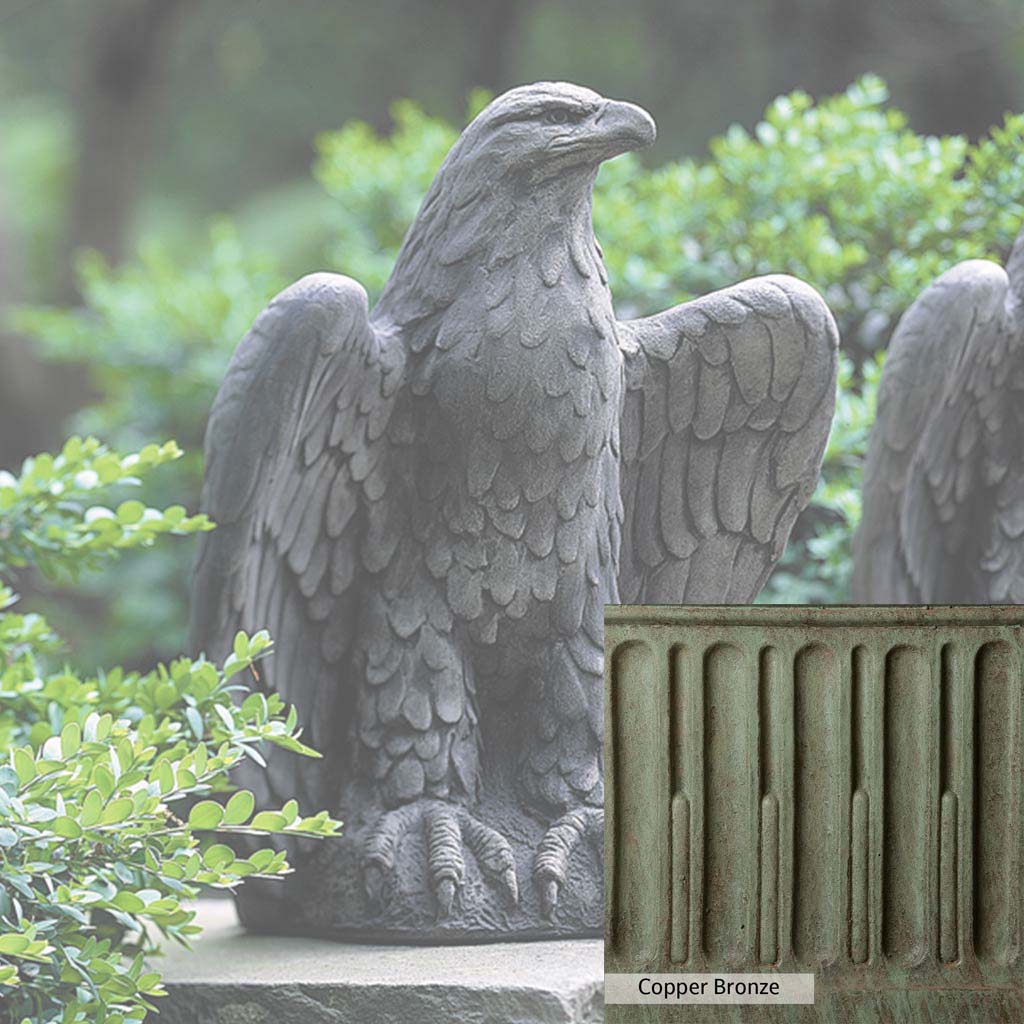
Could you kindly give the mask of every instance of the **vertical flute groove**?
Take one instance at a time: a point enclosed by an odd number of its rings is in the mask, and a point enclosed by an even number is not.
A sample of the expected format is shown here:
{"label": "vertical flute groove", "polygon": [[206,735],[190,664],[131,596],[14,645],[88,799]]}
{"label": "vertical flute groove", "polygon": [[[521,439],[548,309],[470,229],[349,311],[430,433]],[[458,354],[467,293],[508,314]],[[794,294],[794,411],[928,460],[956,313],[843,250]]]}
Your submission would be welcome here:
{"label": "vertical flute groove", "polygon": [[658,689],[655,657],[647,642],[637,641],[624,643],[615,651],[612,670],[615,720],[614,743],[616,808],[615,947],[639,962],[651,962],[656,954],[660,929],[657,915],[649,911],[661,905],[661,867],[660,846],[664,832],[659,835],[665,804],[660,807],[658,766],[662,756],[667,756],[667,734],[661,735],[660,723],[665,719],[657,700]]}
{"label": "vertical flute groove", "polygon": [[756,798],[751,779],[750,717],[756,710],[756,696],[746,687],[751,673],[742,650],[733,644],[719,643],[708,649],[704,658],[704,720],[705,732],[703,905],[702,938],[705,953],[713,966],[727,966],[743,963],[753,952],[753,927],[746,931],[752,896],[749,887],[737,883],[738,873],[747,862],[756,840],[756,802],[752,808],[750,798]]}
{"label": "vertical flute groove", "polygon": [[689,956],[690,876],[690,832],[691,826],[690,807],[687,791],[686,755],[692,756],[685,739],[687,726],[688,648],[675,644],[670,650],[671,794],[671,916],[670,959],[676,963],[685,962]]}
{"label": "vertical flute groove", "polygon": [[902,645],[892,648],[886,655],[884,713],[884,797],[883,904],[882,939],[884,955],[907,966],[918,963],[926,955],[928,944],[927,906],[929,885],[928,856],[929,729],[927,716],[932,663],[921,648]]}
{"label": "vertical flute groove", "polygon": [[850,932],[850,958],[855,963],[863,963],[868,960],[869,950],[868,923],[868,795],[863,789],[853,793],[851,804],[851,907]]}
{"label": "vertical flute groove", "polygon": [[943,644],[940,656],[940,793],[939,864],[939,956],[944,963],[954,963],[959,957],[958,870],[958,845],[959,811],[957,792],[957,746],[956,685],[957,652],[952,643]]}
{"label": "vertical flute groove", "polygon": [[867,698],[868,674],[868,654],[863,645],[857,645],[852,652],[851,743],[851,769],[852,789],[850,817],[850,919],[849,948],[851,961],[862,964],[868,960],[870,948],[869,935],[869,909],[870,887],[869,862],[870,832],[870,804],[867,788],[867,738],[870,734],[869,715],[869,702]]}
{"label": "vertical flute groove", "polygon": [[776,762],[778,754],[774,711],[779,702],[781,661],[778,649],[766,646],[759,654],[759,733],[760,749],[759,772],[761,796],[760,806],[759,909],[759,958],[762,963],[774,963],[778,958],[779,904],[779,783]]}
{"label": "vertical flute groove", "polygon": [[939,882],[940,886],[940,930],[939,943],[941,960],[946,963],[953,963],[958,959],[957,878],[957,841],[958,817],[957,796],[947,791],[942,796],[940,818]]}
{"label": "vertical flute groove", "polygon": [[759,930],[759,955],[761,964],[774,964],[778,958],[778,932],[779,910],[778,904],[779,862],[779,804],[774,794],[766,794],[761,803],[760,865],[761,895]]}
{"label": "vertical flute groove", "polygon": [[670,957],[674,963],[683,963],[689,958],[689,847],[690,825],[689,802],[684,795],[677,793],[672,799],[672,905],[671,909],[672,931],[670,943]]}
{"label": "vertical flute groove", "polygon": [[841,828],[840,749],[839,732],[842,683],[840,661],[832,647],[814,643],[800,650],[794,661],[794,856],[793,952],[804,964],[831,962],[837,954],[841,909],[836,904],[839,876],[839,841]]}
{"label": "vertical flute groove", "polygon": [[1013,774],[1018,676],[1012,649],[1003,640],[985,644],[977,653],[975,669],[975,763],[974,828],[975,850],[974,881],[974,946],[979,959],[1000,963],[1008,962],[1013,942],[1012,927],[1017,886],[1015,882],[1015,853],[1020,827]]}

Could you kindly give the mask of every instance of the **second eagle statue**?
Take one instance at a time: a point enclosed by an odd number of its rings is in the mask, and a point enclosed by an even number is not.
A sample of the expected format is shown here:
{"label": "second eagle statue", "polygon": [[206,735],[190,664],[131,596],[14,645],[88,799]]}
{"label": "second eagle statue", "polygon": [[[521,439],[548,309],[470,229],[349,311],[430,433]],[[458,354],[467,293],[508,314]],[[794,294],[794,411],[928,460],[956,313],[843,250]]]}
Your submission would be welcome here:
{"label": "second eagle statue", "polygon": [[863,513],[854,544],[853,600],[864,603],[1008,604],[1024,602],[1024,474],[1022,468],[1020,397],[1024,384],[1020,363],[1024,344],[1024,228],[1013,245],[1005,268],[987,259],[964,260],[939,276],[904,313],[888,346],[864,471]]}
{"label": "second eagle statue", "polygon": [[235,630],[269,629],[276,644],[256,683],[292,702],[323,762],[272,751],[268,771],[243,780],[270,803],[297,797],[309,811],[328,808],[346,821],[346,838],[293,854],[298,871],[285,886],[245,886],[240,905],[244,922],[256,928],[415,941],[601,934],[603,606],[623,602],[748,602],[759,592],[815,486],[835,404],[837,333],[831,313],[814,289],[788,276],[760,277],[641,320],[618,321],[591,218],[592,188],[602,161],[653,143],[655,123],[641,108],[567,83],[538,83],[497,97],[465,130],[444,161],[402,246],[389,281],[372,311],[358,282],[332,273],[307,276],[274,298],[239,345],[213,407],[207,435],[204,507],[219,527],[203,541],[194,581],[193,646],[216,658],[228,653]]}

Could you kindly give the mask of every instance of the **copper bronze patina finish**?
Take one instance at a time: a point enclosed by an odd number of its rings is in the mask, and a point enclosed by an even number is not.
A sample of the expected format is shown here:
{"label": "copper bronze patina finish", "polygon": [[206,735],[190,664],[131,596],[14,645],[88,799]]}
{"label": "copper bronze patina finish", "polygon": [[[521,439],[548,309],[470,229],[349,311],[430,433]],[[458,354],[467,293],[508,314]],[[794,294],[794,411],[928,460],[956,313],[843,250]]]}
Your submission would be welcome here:
{"label": "copper bronze patina finish", "polygon": [[608,1022],[654,1020],[822,1022],[1024,1021],[1024,958],[1022,954],[1022,670],[1024,609],[1016,607],[607,607],[606,611],[606,972],[815,972],[816,1006],[608,1006]]}

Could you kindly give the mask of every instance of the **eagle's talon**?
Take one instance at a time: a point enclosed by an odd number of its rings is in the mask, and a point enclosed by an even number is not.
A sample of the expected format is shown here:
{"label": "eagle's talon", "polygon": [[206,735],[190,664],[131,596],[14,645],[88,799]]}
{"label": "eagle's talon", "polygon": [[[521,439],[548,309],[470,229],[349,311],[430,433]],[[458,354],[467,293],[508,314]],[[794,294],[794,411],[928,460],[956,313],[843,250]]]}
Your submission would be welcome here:
{"label": "eagle's talon", "polygon": [[518,882],[514,866],[509,866],[499,878],[499,882],[506,895],[509,902],[513,905],[518,905]]}
{"label": "eagle's talon", "polygon": [[552,920],[557,906],[559,890],[559,882],[552,878],[547,880],[543,885],[541,892],[542,913],[546,919]]}
{"label": "eagle's talon", "polygon": [[436,883],[435,894],[438,904],[438,919],[442,920],[450,916],[457,887],[454,879],[448,878],[444,878],[440,882]]}
{"label": "eagle's talon", "polygon": [[466,810],[460,813],[460,822],[463,837],[483,873],[491,878],[505,894],[510,903],[514,906],[518,904],[518,881],[516,876],[514,855],[510,844],[506,838],[498,832],[474,818]]}
{"label": "eagle's talon", "polygon": [[385,813],[367,837],[363,858],[364,885],[369,899],[379,901],[384,890],[385,881],[395,873],[400,843],[415,824],[422,824],[425,859],[430,885],[437,904],[438,921],[450,916],[465,878],[465,850],[471,852],[483,876],[489,879],[513,906],[518,905],[518,884],[512,847],[503,835],[477,819],[465,809],[435,800],[423,800]]}
{"label": "eagle's talon", "polygon": [[379,903],[383,900],[385,883],[393,872],[399,845],[413,821],[414,813],[409,806],[405,806],[385,813],[379,822],[366,839],[363,857],[363,874],[364,888],[370,902]]}
{"label": "eagle's talon", "polygon": [[534,865],[534,880],[539,889],[543,915],[553,921],[562,887],[568,882],[570,861],[574,851],[584,837],[594,843],[603,833],[603,809],[583,807],[568,812],[551,824],[537,849]]}
{"label": "eagle's talon", "polygon": [[364,866],[364,887],[367,897],[371,902],[378,903],[382,900],[385,877],[385,873],[377,863],[370,862]]}

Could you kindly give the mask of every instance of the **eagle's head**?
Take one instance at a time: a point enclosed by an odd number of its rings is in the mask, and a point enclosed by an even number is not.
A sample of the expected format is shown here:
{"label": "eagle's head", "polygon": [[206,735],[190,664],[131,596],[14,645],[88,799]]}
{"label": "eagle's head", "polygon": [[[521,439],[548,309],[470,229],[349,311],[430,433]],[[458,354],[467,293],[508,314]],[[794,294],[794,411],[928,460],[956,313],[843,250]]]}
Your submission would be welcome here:
{"label": "eagle's head", "polygon": [[477,172],[498,180],[508,178],[534,183],[555,178],[578,169],[595,171],[601,162],[624,152],[644,148],[654,142],[656,132],[654,120],[644,109],[630,103],[608,99],[591,90],[569,83],[542,82],[515,88],[494,99],[465,130],[451,153],[453,159],[474,162]]}
{"label": "eagle's head", "polygon": [[399,252],[394,269],[374,314],[383,320],[406,324],[449,306],[462,283],[482,267],[525,258],[538,247],[538,238],[581,254],[594,248],[590,211],[592,187],[600,164],[613,156],[654,143],[655,123],[648,113],[634,104],[607,99],[588,89],[568,83],[543,82],[511,89],[491,102],[463,132],[446,157]]}

